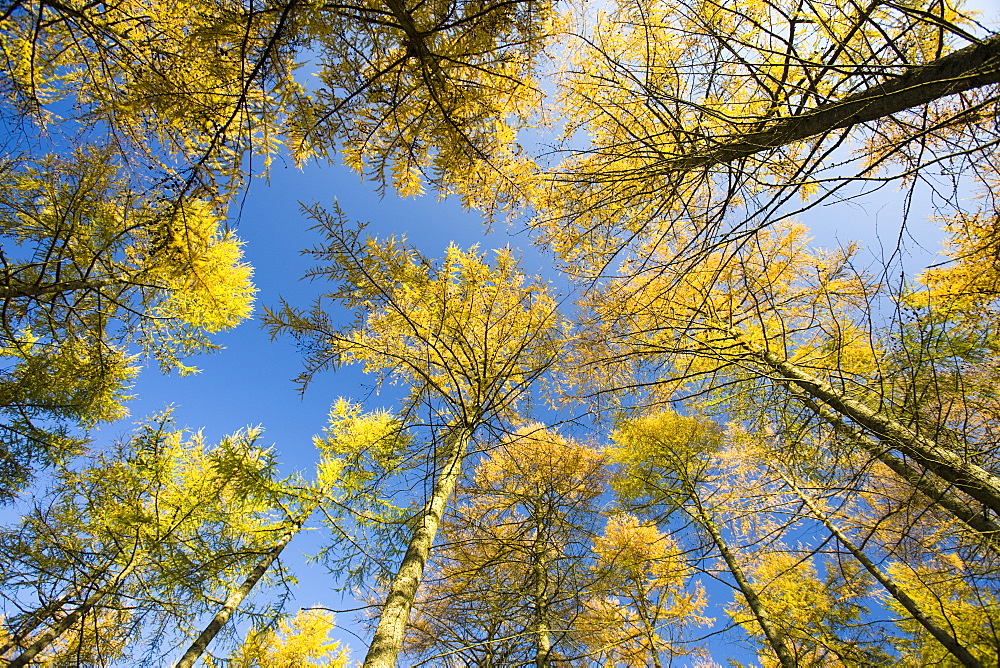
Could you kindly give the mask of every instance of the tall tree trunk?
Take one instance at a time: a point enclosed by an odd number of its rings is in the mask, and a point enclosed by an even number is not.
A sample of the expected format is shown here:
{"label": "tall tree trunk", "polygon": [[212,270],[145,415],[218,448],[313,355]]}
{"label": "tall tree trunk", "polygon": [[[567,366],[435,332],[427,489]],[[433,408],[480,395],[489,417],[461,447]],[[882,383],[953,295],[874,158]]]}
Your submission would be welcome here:
{"label": "tall tree trunk", "polygon": [[538,516],[535,527],[536,534],[532,549],[533,591],[535,613],[534,628],[536,639],[536,668],[549,668],[550,660],[552,649],[548,604],[546,599],[548,586],[548,579],[547,546],[544,539],[544,526],[542,520]]}
{"label": "tall tree trunk", "polygon": [[982,503],[996,513],[1000,515],[1000,479],[979,466],[966,461],[954,452],[921,435],[884,413],[873,409],[858,400],[837,391],[829,384],[763,347],[747,340],[739,331],[732,328],[720,327],[726,334],[747,351],[752,358],[777,373],[781,382],[795,386],[839,415],[847,417],[862,427],[884,444],[910,457],[926,469]]}
{"label": "tall tree trunk", "polygon": [[973,668],[982,668],[982,664],[950,634],[939,626],[930,618],[922,612],[916,602],[901,589],[870,560],[813,502],[811,498],[804,494],[794,481],[777,467],[772,467],[815,517],[820,520],[827,529],[886,590],[889,594],[905,608],[915,620],[937,639],[939,643],[964,665]]}
{"label": "tall tree trunk", "polygon": [[832,426],[837,432],[881,462],[931,501],[965,524],[981,538],[984,546],[995,552],[1000,553],[1000,526],[981,511],[971,508],[969,502],[958,497],[924,473],[914,468],[879,444],[845,423],[834,412],[815,401],[796,385],[787,385],[789,391],[818,416]]}
{"label": "tall tree trunk", "polygon": [[694,508],[690,511],[694,520],[707,532],[721,555],[738,586],[771,648],[775,653],[783,668],[797,668],[797,662],[786,644],[780,631],[774,624],[771,617],[737,561],[735,556],[719,531],[715,523],[703,506],[692,488],[688,492],[694,504]]}
{"label": "tall tree trunk", "polygon": [[4,655],[12,649],[21,645],[26,638],[39,626],[88,588],[99,578],[92,574],[84,584],[74,585],[70,590],[54,600],[29,613],[27,617],[7,641],[0,645],[0,656]]}
{"label": "tall tree trunk", "polygon": [[929,63],[914,65],[904,74],[842,99],[828,102],[801,114],[771,121],[763,130],[745,133],[730,143],[721,142],[707,151],[666,159],[654,167],[659,172],[684,171],[730,163],[766,150],[782,146],[833,131],[872,121],[928,103],[943,97],[1000,82],[1000,36],[995,36],[978,44],[974,44]]}
{"label": "tall tree trunk", "polygon": [[204,652],[217,634],[225,625],[231,616],[281,554],[286,547],[312,513],[312,509],[292,522],[291,526],[277,543],[273,545],[251,571],[240,586],[230,591],[222,606],[202,632],[192,643],[177,663],[175,668],[190,668]]}
{"label": "tall tree trunk", "polygon": [[27,649],[9,663],[7,668],[20,668],[26,665],[80,620],[111,592],[117,591],[118,587],[135,569],[139,561],[136,549],[123,569],[99,590],[93,593],[80,604],[29,645]]}
{"label": "tall tree trunk", "polygon": [[398,655],[401,650],[411,608],[438,529],[447,504],[453,493],[460,476],[461,468],[471,435],[467,431],[455,439],[446,461],[434,483],[431,494],[412,533],[403,559],[390,585],[375,634],[364,661],[363,668],[395,668]]}

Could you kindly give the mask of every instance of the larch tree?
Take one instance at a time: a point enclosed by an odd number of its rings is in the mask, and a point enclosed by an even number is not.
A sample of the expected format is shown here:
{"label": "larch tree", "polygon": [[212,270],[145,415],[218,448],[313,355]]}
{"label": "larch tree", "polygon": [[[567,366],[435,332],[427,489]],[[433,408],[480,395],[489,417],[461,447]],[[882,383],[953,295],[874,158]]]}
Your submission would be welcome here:
{"label": "larch tree", "polygon": [[276,629],[273,625],[252,629],[237,649],[227,659],[227,665],[237,668],[297,668],[304,665],[320,665],[332,668],[348,668],[349,651],[340,646],[340,642],[330,639],[329,635],[334,626],[333,614],[320,610],[301,609],[295,616],[280,620]]}
{"label": "larch tree", "polygon": [[[701,536],[710,553],[719,555],[736,591],[750,612],[747,623],[757,628],[782,667],[791,668],[797,665],[793,646],[782,632],[777,611],[762,598],[761,588],[751,580],[748,569],[748,556],[743,554],[737,541],[727,536],[726,525],[739,521],[744,513],[740,507],[741,486],[733,484],[732,471],[714,461],[724,444],[724,434],[721,428],[712,422],[671,412],[670,411],[622,421],[611,437],[615,445],[610,451],[611,460],[621,465],[613,483],[624,507],[645,510],[662,523],[677,512],[689,519],[689,541]],[[763,534],[772,536],[774,527],[769,527]]]}
{"label": "larch tree", "polygon": [[957,660],[964,666],[979,667],[984,665],[954,634],[952,630],[941,625],[926,612],[908,592],[889,576],[862,550],[860,545],[849,537],[812,498],[803,491],[788,474],[778,470],[782,480],[801,501],[812,515],[816,517],[831,534],[888,593],[892,600]]}
{"label": "larch tree", "polygon": [[416,603],[412,628],[408,633],[406,651],[416,657],[451,656],[476,665],[533,664],[538,667],[560,665],[560,660],[578,661],[585,652],[575,632],[582,609],[581,595],[592,579],[589,537],[602,516],[597,501],[606,492],[607,474],[601,453],[540,425],[528,425],[501,441],[477,467],[470,480],[459,488],[455,505],[442,528],[443,543],[433,556],[431,576]]}
{"label": "larch tree", "polygon": [[590,649],[590,657],[600,665],[652,666],[660,668],[681,657],[701,654],[702,647],[687,642],[685,635],[689,628],[706,624],[710,621],[701,616],[707,601],[703,587],[690,584],[692,569],[675,540],[658,530],[654,524],[641,522],[634,516],[621,512],[609,518],[603,534],[594,539],[595,562],[592,567],[594,580],[585,590],[584,612],[577,626],[580,639]]}
{"label": "larch tree", "polygon": [[[981,164],[994,162],[996,88],[1000,75],[1000,39],[952,3],[886,4],[771,2],[657,2],[622,0],[586,22],[567,50],[556,103],[565,121],[564,142],[553,167],[537,166],[537,178],[525,181],[524,198],[533,215],[530,223],[572,272],[597,276],[620,254],[641,258],[647,245],[695,234],[697,243],[676,248],[678,260],[697,263],[706,250],[750,237],[760,228],[788,218],[797,211],[871,191],[896,178],[907,186],[926,172],[929,184],[937,164],[948,164],[949,173],[976,182]],[[962,208],[946,181],[940,187],[942,210]]]}
{"label": "larch tree", "polygon": [[[889,653],[883,639],[871,638],[874,634],[852,633],[853,629],[862,628],[862,616],[871,624],[869,582],[835,556],[826,557],[800,549],[781,549],[777,544],[748,565],[748,575],[759,589],[765,604],[782,613],[774,620],[787,640],[798,666],[831,666],[882,665],[889,661]],[[725,610],[736,624],[742,624],[752,638],[760,636],[750,624],[752,617],[745,605],[735,602]],[[757,657],[763,666],[778,666],[780,662],[766,643],[761,643]],[[821,576],[818,566],[824,567],[825,575]]]}
{"label": "larch tree", "polygon": [[[292,334],[302,342],[307,355],[300,381],[306,385],[317,372],[357,361],[382,381],[395,380],[409,388],[400,414],[407,425],[425,426],[406,448],[405,459],[419,464],[429,491],[405,524],[405,554],[392,576],[375,635],[365,660],[365,666],[394,666],[402,645],[410,611],[440,523],[462,472],[462,465],[478,432],[488,429],[501,430],[514,419],[535,382],[554,364],[563,340],[555,301],[547,285],[524,276],[510,250],[496,251],[492,263],[476,250],[463,251],[451,245],[440,262],[431,262],[401,240],[365,238],[340,215],[314,208],[309,211],[328,240],[310,253],[319,263],[310,276],[331,281],[335,286],[308,311],[285,305],[268,313],[266,323],[274,334]],[[353,321],[341,325],[337,307],[353,311]]]}
{"label": "larch tree", "polygon": [[[0,12],[0,118],[8,129],[0,154],[0,237],[6,241],[0,255],[0,351],[9,361],[0,380],[0,465],[8,498],[36,470],[82,449],[90,426],[122,417],[128,386],[144,353],[169,370],[191,371],[184,358],[213,347],[210,336],[248,318],[254,290],[236,238],[228,229],[229,207],[254,175],[264,173],[276,157],[300,164],[341,154],[348,164],[405,195],[418,193],[424,181],[475,174],[474,163],[514,135],[506,116],[523,116],[538,94],[532,73],[541,47],[557,25],[550,1],[344,5],[280,0],[242,3],[141,0],[104,4],[15,0]],[[309,91],[295,72],[306,59],[315,59],[321,84]],[[74,381],[56,389],[44,379],[56,374]]]}
{"label": "larch tree", "polygon": [[[235,574],[256,561],[255,553],[270,540],[270,515],[277,505],[272,454],[255,444],[256,432],[241,432],[209,448],[202,439],[172,428],[168,417],[160,417],[139,428],[133,438],[84,466],[62,469],[55,480],[50,503],[26,515],[17,529],[4,532],[3,546],[6,574],[3,597],[20,613],[7,619],[9,636],[2,649],[11,666],[22,666],[74,645],[139,658],[174,634],[183,634],[200,611],[213,608],[215,590],[227,588]],[[153,646],[144,650],[141,643],[149,641]],[[122,631],[139,637],[122,638]]]}
{"label": "larch tree", "polygon": [[39,164],[5,171],[0,178],[0,213],[5,221],[0,235],[17,243],[3,254],[0,284],[3,307],[0,322],[0,353],[10,361],[0,376],[0,458],[4,475],[0,494],[8,498],[39,468],[78,452],[85,442],[80,429],[125,416],[128,386],[139,370],[140,353],[157,361],[164,370],[194,371],[183,360],[195,353],[213,349],[210,334],[235,326],[251,315],[254,292],[250,268],[242,259],[241,242],[225,229],[221,213],[209,200],[189,199],[181,203],[162,201],[157,191],[139,192],[124,169],[105,151],[79,151],[67,159],[48,157]]}
{"label": "larch tree", "polygon": [[914,406],[897,388],[901,372],[894,364],[892,335],[883,337],[873,322],[876,300],[886,297],[879,285],[852,265],[853,247],[826,252],[808,250],[802,227],[788,225],[761,234],[741,249],[710,254],[696,269],[671,264],[665,257],[645,262],[656,270],[614,279],[588,297],[590,317],[579,350],[583,381],[592,397],[636,388],[647,393],[640,401],[659,403],[678,397],[711,394],[730,412],[763,415],[763,423],[775,419],[769,403],[776,392],[802,407],[807,424],[830,426],[848,437],[830,442],[865,451],[964,521],[984,541],[990,543],[1000,506],[1000,480],[994,471],[988,441],[977,444],[978,433],[955,423],[931,429],[925,403]]}
{"label": "larch tree", "polygon": [[[773,548],[809,518],[874,578],[903,583],[897,652],[908,661],[945,661],[937,644],[988,656],[997,644],[976,619],[994,620],[993,574],[1000,503],[997,451],[996,342],[999,36],[949,2],[622,0],[582,19],[578,35],[549,0],[469,0],[340,4],[308,1],[13,0],[0,9],[0,119],[7,129],[0,159],[0,501],[10,499],[40,467],[56,465],[62,495],[3,537],[10,601],[23,607],[3,644],[15,665],[45,659],[129,656],[119,630],[145,621],[192,630],[196,616],[215,614],[195,644],[192,662],[268,572],[314,506],[339,539],[362,537],[343,558],[358,579],[380,569],[389,589],[366,665],[394,666],[437,529],[473,452],[514,447],[503,437],[524,421],[525,396],[561,355],[565,330],[547,286],[524,275],[508,250],[493,257],[452,247],[436,264],[399,239],[371,240],[318,209],[307,212],[328,235],[311,276],[337,284],[311,311],[284,306],[268,315],[271,328],[294,335],[307,356],[303,385],[320,371],[359,361],[380,380],[409,389],[399,412],[370,414],[339,401],[321,444],[334,494],[285,499],[265,540],[259,511],[285,492],[263,485],[267,458],[252,445],[177,463],[158,449],[141,462],[123,450],[97,474],[73,479],[65,460],[85,449],[87,428],[123,416],[128,386],[144,358],[186,373],[188,355],[213,348],[212,335],[249,317],[254,289],[227,219],[234,198],[276,158],[298,163],[337,156],[380,186],[413,196],[430,184],[492,214],[531,212],[526,224],[571,274],[592,278],[568,363],[584,393],[632,410],[705,395],[716,413],[777,433],[797,476],[793,482],[743,478],[719,463],[720,432],[673,415],[622,420],[616,433],[622,495],[688,518],[669,538],[651,525],[616,520],[597,542],[596,587],[587,595],[575,575],[556,585],[559,545],[582,539],[579,527],[525,494],[495,515],[506,532],[481,552],[514,546],[529,577],[521,626],[539,667],[556,661],[559,605],[594,603],[581,617],[607,640],[593,656],[640,662],[682,652],[662,629],[676,609],[699,618],[697,595],[680,593],[687,572],[675,547],[689,540],[720,558],[744,603],[740,617],[781,665],[857,657],[830,622],[838,616],[807,561],[768,560],[724,519],[763,526]],[[888,182],[933,191],[932,206],[950,234],[948,264],[892,286],[855,269],[854,248],[812,253],[789,217],[879,189]],[[283,639],[255,631],[233,660],[279,664],[322,651],[324,621],[304,619]],[[498,499],[537,471],[517,470],[517,476],[472,479],[468,507]],[[555,154],[525,142],[521,131],[561,118]],[[804,478],[856,513],[851,523],[813,501]],[[820,616],[772,614],[782,595],[823,610]],[[559,40],[562,74],[539,75],[548,47]],[[476,570],[515,583],[518,573],[493,562]],[[786,511],[799,498],[793,521],[757,505],[773,499]],[[762,486],[758,498],[723,489],[743,481]],[[798,622],[817,631],[823,648],[790,631]],[[307,59],[319,75],[310,88],[295,73]],[[646,554],[634,542],[644,535],[664,549]],[[401,487],[424,486],[414,508]],[[444,592],[462,581],[442,566]],[[981,195],[981,206],[962,201],[970,186]],[[485,637],[512,632],[498,623]]]}

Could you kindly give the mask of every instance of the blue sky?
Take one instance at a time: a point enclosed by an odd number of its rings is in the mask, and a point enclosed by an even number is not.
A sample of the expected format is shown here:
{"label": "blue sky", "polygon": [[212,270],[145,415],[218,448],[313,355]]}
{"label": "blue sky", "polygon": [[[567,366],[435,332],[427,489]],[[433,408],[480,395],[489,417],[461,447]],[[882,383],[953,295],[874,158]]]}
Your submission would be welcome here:
{"label": "blue sky", "polygon": [[[331,403],[340,396],[364,403],[367,410],[392,407],[393,396],[372,393],[372,378],[351,367],[318,375],[303,397],[292,380],[302,369],[301,357],[289,339],[272,341],[258,320],[264,306],[276,306],[280,296],[298,307],[306,307],[325,287],[323,283],[299,280],[311,263],[299,252],[323,241],[321,234],[308,229],[311,223],[301,211],[299,203],[330,205],[336,200],[349,218],[368,223],[367,231],[374,236],[404,235],[429,258],[439,257],[450,242],[466,248],[478,243],[483,251],[507,245],[524,250],[526,266],[536,268],[541,264],[537,250],[527,244],[527,237],[495,233],[489,235],[479,215],[463,211],[455,201],[442,201],[432,196],[404,200],[390,193],[381,198],[371,185],[345,167],[311,166],[302,171],[276,163],[268,181],[255,178],[241,206],[233,208],[232,225],[245,243],[246,258],[254,266],[254,281],[259,290],[255,318],[214,338],[225,350],[190,359],[202,372],[185,377],[161,374],[154,363],[143,370],[134,386],[129,419],[100,428],[97,442],[106,444],[129,431],[134,422],[174,404],[177,425],[203,431],[209,443],[250,424],[264,427],[263,444],[274,446],[284,474],[299,470],[309,476],[316,459],[311,437],[323,430]],[[316,533],[296,537],[283,558],[297,573],[300,582],[292,608],[317,604],[348,608],[358,605],[352,600],[343,601],[333,592],[334,582],[322,566],[306,563],[303,554],[315,548],[324,538]],[[353,613],[338,615],[338,632],[354,649],[355,658],[362,659],[366,646],[350,634],[358,630]]]}
{"label": "blue sky", "polygon": [[[134,387],[129,419],[100,428],[97,441],[105,444],[129,431],[133,422],[173,404],[178,425],[203,430],[209,443],[250,424],[264,427],[263,444],[274,445],[283,472],[301,471],[308,476],[316,458],[311,438],[322,431],[331,402],[342,396],[365,404],[366,409],[393,408],[393,395],[373,393],[372,380],[354,367],[319,374],[303,397],[292,380],[302,369],[301,357],[289,339],[272,340],[260,327],[259,316],[264,306],[276,306],[281,296],[294,306],[305,307],[325,288],[324,283],[299,280],[312,261],[300,252],[324,240],[301,211],[299,203],[330,205],[336,200],[349,218],[368,223],[367,231],[375,236],[404,235],[427,257],[438,258],[451,241],[464,248],[478,243],[483,251],[507,245],[522,250],[528,270],[541,271],[547,262],[524,234],[509,236],[501,226],[489,233],[478,215],[463,210],[455,201],[441,201],[432,195],[404,200],[389,192],[384,196],[346,167],[323,165],[301,170],[275,162],[268,181],[255,178],[242,202],[232,210],[232,225],[245,243],[246,258],[254,267],[254,280],[259,290],[255,318],[214,338],[225,350],[188,360],[203,371],[193,376],[162,375],[154,364],[144,369]],[[899,233],[900,205],[897,192],[889,187],[875,196],[854,202],[815,209],[801,219],[813,229],[814,244],[829,247],[858,238],[870,247],[894,246]],[[297,537],[283,559],[300,578],[289,611],[299,606],[322,605],[337,609],[351,609],[359,604],[334,593],[335,582],[322,566],[307,563],[304,556],[324,541],[321,531]],[[336,635],[353,648],[353,657],[361,660],[367,645],[352,634],[361,632],[353,612],[339,615]],[[913,267],[924,263],[936,253],[937,228],[915,216],[911,228],[927,251],[913,259]],[[712,649],[717,661],[733,658],[753,660],[745,648],[729,645],[725,636],[713,639]],[[719,607],[707,613],[726,623],[721,608],[732,596],[726,589],[702,579]],[[547,270],[547,278],[565,286],[565,281]]]}
{"label": "blue sky", "polygon": [[[265,445],[273,443],[284,472],[309,471],[315,459],[311,438],[322,430],[330,404],[340,396],[363,402],[368,410],[392,406],[392,397],[371,394],[371,380],[353,368],[319,375],[303,397],[291,380],[301,371],[301,358],[288,339],[272,342],[256,318],[215,338],[226,350],[190,360],[202,373],[182,378],[162,375],[155,366],[144,369],[134,387],[130,419],[100,428],[97,441],[107,443],[130,430],[131,423],[172,404],[176,406],[175,418],[180,425],[203,430],[209,442],[248,425],[262,425]],[[295,306],[306,306],[325,286],[299,280],[310,263],[299,252],[322,241],[318,233],[308,231],[309,222],[301,212],[299,202],[329,205],[336,200],[350,218],[369,223],[369,232],[379,236],[402,233],[429,258],[439,257],[451,241],[464,248],[479,243],[483,250],[508,245],[523,250],[528,268],[542,267],[544,261],[525,235],[509,236],[501,227],[489,235],[478,215],[462,210],[456,201],[438,201],[433,195],[405,201],[390,193],[381,198],[371,185],[343,166],[310,166],[301,171],[277,161],[272,168],[269,181],[255,178],[241,206],[233,209],[233,226],[244,241],[247,260],[253,265],[258,289],[257,314],[283,297]],[[869,201],[818,209],[802,219],[815,230],[816,243],[827,247],[856,238],[871,246],[894,246],[899,232],[900,204],[891,190]],[[321,567],[307,566],[299,555],[319,538],[301,537],[291,544],[289,563],[301,572],[296,604],[342,605],[332,592],[333,583]],[[933,258],[939,233],[917,215],[911,229],[926,251],[912,265],[920,265]],[[346,642],[354,647],[354,658],[362,658],[365,647],[349,633],[357,628],[346,613],[337,620]],[[976,4],[989,16],[998,14],[1000,4],[994,0],[981,0]],[[746,654],[734,648],[718,647],[717,659]]]}

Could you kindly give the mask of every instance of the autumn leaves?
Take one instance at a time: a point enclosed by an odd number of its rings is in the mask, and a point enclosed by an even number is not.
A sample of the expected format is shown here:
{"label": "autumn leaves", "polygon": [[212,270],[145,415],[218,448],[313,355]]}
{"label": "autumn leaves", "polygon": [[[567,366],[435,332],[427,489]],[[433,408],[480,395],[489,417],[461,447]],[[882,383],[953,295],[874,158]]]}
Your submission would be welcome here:
{"label": "autumn leaves", "polygon": [[[988,663],[997,652],[997,362],[997,37],[949,3],[627,1],[576,18],[547,2],[388,2],[383,3],[15,2],[0,20],[0,117],[11,127],[0,172],[1,254],[0,494],[10,499],[41,469],[54,470],[50,495],[3,536],[2,551],[14,612],[3,644],[11,661],[125,662],[156,648],[129,646],[119,629],[146,626],[172,634],[185,666],[198,660],[232,619],[265,620],[252,595],[301,528],[320,520],[331,537],[320,556],[347,583],[375,590],[374,636],[365,665],[393,666],[401,656],[484,665],[660,665],[704,653],[712,617],[726,620],[767,665],[871,665],[938,662]],[[304,354],[303,389],[319,373],[354,363],[402,394],[392,413],[338,399],[317,445],[316,471],[282,480],[246,431],[211,447],[156,417],[110,453],[82,460],[88,427],[120,417],[140,358],[188,373],[188,356],[212,348],[211,335],[249,317],[254,291],[238,239],[225,227],[229,206],[256,170],[250,156],[264,163],[338,158],[382,187],[414,196],[430,188],[525,229],[575,283],[571,297],[524,273],[514,251],[447,248],[436,261],[399,238],[372,239],[337,210],[306,209],[323,238],[308,275],[329,288],[313,307],[279,303],[264,318],[275,337],[293,336]],[[918,274],[895,262],[900,247],[886,247],[884,264],[866,268],[859,245],[815,250],[804,225],[815,208],[867,196],[888,182],[904,187],[900,238],[925,186],[934,221],[949,233],[947,262]],[[326,638],[331,620],[315,611],[286,622],[281,633],[255,628],[230,657],[236,665],[347,660]],[[294,72],[308,56],[320,82],[308,87]],[[735,593],[721,601],[696,580],[724,582]]]}

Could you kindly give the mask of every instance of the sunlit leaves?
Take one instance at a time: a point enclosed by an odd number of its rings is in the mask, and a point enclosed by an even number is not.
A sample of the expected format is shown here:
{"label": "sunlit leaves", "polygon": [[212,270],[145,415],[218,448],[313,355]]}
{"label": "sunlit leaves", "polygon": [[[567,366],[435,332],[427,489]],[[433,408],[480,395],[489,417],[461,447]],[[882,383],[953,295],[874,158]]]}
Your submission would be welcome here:
{"label": "sunlit leaves", "polygon": [[635,516],[620,514],[609,519],[603,535],[594,538],[594,584],[590,587],[579,625],[582,639],[603,663],[632,666],[662,665],[660,656],[665,655],[671,659],[699,652],[698,648],[682,643],[687,628],[708,624],[712,621],[700,615],[708,602],[702,585],[690,585],[691,569],[678,545],[650,523],[641,523]]}
{"label": "sunlit leaves", "polygon": [[460,191],[472,201],[486,201],[476,190],[497,178],[513,148],[507,144],[513,136],[513,127],[531,113],[540,96],[535,72],[540,51],[555,31],[555,9],[548,1],[485,2],[478,0],[455,2],[385,2],[325,10],[321,7],[303,14],[304,31],[319,54],[321,87],[315,92],[318,105],[312,127],[305,118],[298,122],[309,141],[335,143],[349,166],[366,174],[382,186],[390,185],[406,196],[420,193],[426,180]]}
{"label": "sunlit leaves", "polygon": [[306,665],[320,665],[332,668],[345,668],[349,665],[348,651],[340,647],[340,643],[328,637],[334,626],[333,615],[324,611],[301,609],[294,617],[282,619],[276,628],[259,628],[251,630],[240,646],[229,658],[226,665],[236,668],[295,668]]}
{"label": "sunlit leaves", "polygon": [[19,530],[5,533],[1,548],[8,568],[2,595],[26,612],[8,620],[13,637],[12,658],[25,649],[46,654],[77,645],[81,652],[123,653],[122,630],[134,637],[144,631],[154,637],[188,630],[196,615],[215,606],[217,590],[226,588],[272,542],[275,526],[282,526],[289,493],[276,479],[272,454],[256,445],[256,431],[241,432],[225,438],[217,446],[208,446],[201,437],[174,428],[168,416],[160,416],[139,426],[130,439],[104,454],[59,471],[47,502],[23,517]]}
{"label": "sunlit leaves", "polygon": [[198,199],[167,200],[162,189],[143,190],[114,151],[80,150],[68,158],[49,156],[37,161],[17,161],[0,178],[0,211],[5,215],[0,235],[9,242],[1,252],[0,289],[4,302],[4,317],[0,333],[0,352],[9,362],[0,384],[9,430],[4,439],[6,451],[18,452],[25,465],[59,455],[60,429],[85,429],[123,416],[130,383],[144,354],[155,359],[166,370],[194,371],[183,359],[214,347],[207,335],[234,326],[251,315],[254,291],[238,240],[224,228],[218,209],[209,201]]}
{"label": "sunlit leaves", "polygon": [[[309,211],[329,237],[327,243],[311,253],[321,264],[310,275],[332,281],[335,287],[310,312],[287,307],[269,313],[265,320],[273,333],[289,332],[307,343],[306,371],[299,378],[307,384],[317,370],[358,362],[382,381],[407,383],[412,407],[426,402],[443,404],[447,412],[468,424],[477,424],[492,415],[510,419],[523,393],[553,362],[559,349],[559,318],[553,296],[545,283],[524,276],[511,250],[494,251],[492,259],[474,249],[466,251],[450,245],[441,261],[429,261],[400,239],[363,239],[340,218],[316,208]],[[348,327],[335,326],[327,309],[338,304],[351,310],[354,320]]]}
{"label": "sunlit leaves", "polygon": [[458,490],[458,500],[442,530],[444,541],[435,552],[427,585],[415,603],[415,618],[406,645],[411,656],[431,657],[450,650],[467,662],[480,665],[511,665],[532,660],[553,663],[560,657],[585,652],[587,630],[576,631],[581,623],[580,597],[594,579],[588,566],[587,538],[600,517],[599,499],[606,491],[607,474],[602,453],[537,424],[520,428],[501,442],[476,468],[471,481]]}
{"label": "sunlit leaves", "polygon": [[[620,254],[637,251],[648,241],[672,243],[693,233],[704,244],[721,245],[787,217],[789,200],[815,201],[856,176],[865,178],[900,150],[913,154],[913,168],[935,164],[926,135],[954,137],[973,127],[962,141],[940,146],[940,155],[957,155],[970,145],[980,154],[988,153],[993,130],[962,112],[981,103],[967,99],[929,118],[917,102],[879,109],[879,85],[920,69],[972,41],[969,19],[945,2],[927,10],[900,4],[863,6],[848,2],[636,2],[624,1],[589,19],[589,32],[569,49],[557,104],[566,111],[565,159],[546,174],[543,187],[524,189],[534,215],[533,226],[571,270],[597,276]],[[844,172],[835,151],[850,135],[872,140],[860,153],[865,160],[877,153],[879,158]],[[837,116],[838,104],[863,91],[874,91],[859,113]],[[856,118],[862,111],[877,120],[874,133]],[[697,248],[680,246],[672,249],[682,255]]]}
{"label": "sunlit leaves", "polygon": [[[916,564],[895,563],[889,566],[889,572],[939,624],[946,624],[960,642],[985,664],[993,660],[1000,648],[997,626],[1000,621],[1000,603],[995,590],[983,590],[973,586],[966,579],[969,569],[955,557],[943,557],[935,561]],[[901,615],[897,624],[904,635],[899,644],[905,666],[927,665],[935,663],[951,666],[954,660],[931,636],[925,629],[905,615],[897,603],[890,601],[889,606]]]}

